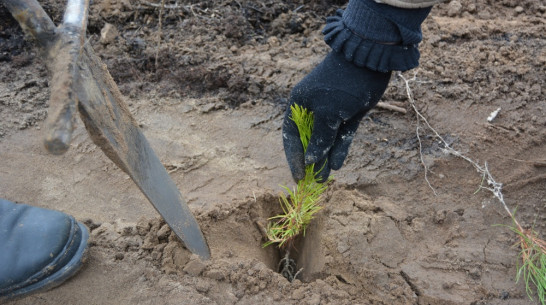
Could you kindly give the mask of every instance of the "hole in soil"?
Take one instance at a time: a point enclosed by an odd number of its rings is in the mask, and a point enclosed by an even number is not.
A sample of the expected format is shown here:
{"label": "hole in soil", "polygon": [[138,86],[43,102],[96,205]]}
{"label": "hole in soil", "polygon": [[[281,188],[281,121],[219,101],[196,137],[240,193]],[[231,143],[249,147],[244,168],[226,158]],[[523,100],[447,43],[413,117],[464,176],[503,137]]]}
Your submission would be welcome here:
{"label": "hole in soil", "polygon": [[303,282],[311,282],[322,276],[321,272],[324,265],[324,256],[320,244],[321,218],[315,218],[308,227],[305,237],[299,236],[290,249],[283,250],[279,250],[279,260],[277,266],[277,271],[284,277],[291,282],[297,278]]}
{"label": "hole in soil", "polygon": [[321,213],[319,216],[314,219],[307,228],[305,237],[300,238],[296,244],[297,253],[296,254],[297,269],[302,270],[300,274],[297,278],[304,282],[310,282],[322,277],[323,277],[322,271],[323,271],[325,263],[325,256],[323,252],[323,248],[321,246],[321,236],[323,225],[323,217]]}
{"label": "hole in soil", "polygon": [[277,197],[272,194],[265,194],[251,200],[243,201],[237,203],[228,209],[221,206],[207,214],[207,219],[202,219],[201,223],[204,224],[202,228],[209,244],[213,257],[217,257],[241,259],[256,259],[264,263],[269,269],[277,271],[277,266],[280,259],[280,251],[274,246],[263,247],[268,218],[272,215],[278,214],[280,208]]}
{"label": "hole in soil", "polygon": [[243,259],[258,260],[265,264],[269,269],[282,274],[290,281],[296,278],[305,282],[313,281],[321,277],[325,266],[325,256],[321,244],[321,235],[323,219],[321,215],[317,216],[307,228],[305,237],[300,237],[295,240],[287,258],[285,249],[280,249],[275,245],[270,245],[264,248],[263,245],[266,241],[266,229],[269,218],[282,212],[277,195],[269,193],[259,196],[255,199],[240,202],[228,209],[221,206],[209,213],[201,219],[202,228],[209,244],[213,257],[238,260]]}
{"label": "hole in soil", "polygon": [[[320,213],[307,227],[305,236],[299,236],[295,239],[290,248],[284,249],[280,249],[275,245],[271,245],[267,247],[273,249],[276,254],[274,263],[265,262],[270,268],[279,273],[289,281],[291,282],[296,279],[306,282],[311,282],[322,276],[321,272],[324,266],[324,256],[320,242],[323,219]],[[274,216],[278,215],[283,212],[276,197],[274,201],[264,202],[263,214],[263,218],[266,224],[268,218]]]}

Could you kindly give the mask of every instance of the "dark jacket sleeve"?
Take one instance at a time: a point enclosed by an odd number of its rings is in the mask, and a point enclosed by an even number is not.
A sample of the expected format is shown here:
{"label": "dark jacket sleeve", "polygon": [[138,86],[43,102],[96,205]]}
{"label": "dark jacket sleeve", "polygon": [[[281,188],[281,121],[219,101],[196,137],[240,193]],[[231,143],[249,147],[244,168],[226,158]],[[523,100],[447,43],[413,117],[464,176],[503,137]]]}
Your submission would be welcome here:
{"label": "dark jacket sleeve", "polygon": [[441,2],[445,2],[448,0],[375,0],[376,2],[381,3],[387,4],[393,6],[403,8],[421,8],[433,6],[433,5]]}
{"label": "dark jacket sleeve", "polygon": [[429,14],[431,7],[408,9],[401,8],[379,3],[373,0],[350,0],[346,10],[338,10],[337,15],[326,18],[327,23],[323,31],[325,42],[336,52],[344,53],[345,59],[358,66],[381,72],[394,71],[392,70],[405,71],[417,67],[419,62],[419,55],[418,44],[422,39],[421,24]]}

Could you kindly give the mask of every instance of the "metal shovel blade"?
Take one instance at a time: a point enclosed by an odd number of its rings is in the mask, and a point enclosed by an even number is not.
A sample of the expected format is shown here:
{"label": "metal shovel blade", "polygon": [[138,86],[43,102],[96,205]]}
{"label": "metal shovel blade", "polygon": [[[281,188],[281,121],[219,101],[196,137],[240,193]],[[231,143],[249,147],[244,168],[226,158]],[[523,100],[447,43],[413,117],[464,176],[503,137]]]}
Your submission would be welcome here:
{"label": "metal shovel blade", "polygon": [[[181,195],[177,187],[168,174],[165,168],[153,150],[126,106],[122,101],[121,95],[110,76],[104,64],[100,63],[90,47],[86,46],[82,55],[76,88],[76,92],[79,99],[78,108],[81,117],[92,139],[104,152],[111,159],[130,176],[133,180],[175,233],[185,244],[188,249],[204,259],[210,258],[209,248],[196,220]],[[110,89],[107,93],[104,88]]]}

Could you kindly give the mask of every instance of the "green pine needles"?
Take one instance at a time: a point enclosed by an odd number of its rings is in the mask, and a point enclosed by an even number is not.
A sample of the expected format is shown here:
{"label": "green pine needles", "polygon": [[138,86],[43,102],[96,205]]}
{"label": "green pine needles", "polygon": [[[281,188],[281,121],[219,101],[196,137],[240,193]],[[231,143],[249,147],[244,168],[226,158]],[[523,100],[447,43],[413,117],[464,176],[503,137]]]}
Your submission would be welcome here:
{"label": "green pine needles", "polygon": [[519,245],[521,249],[519,255],[521,262],[517,266],[517,275],[516,282],[523,278],[526,287],[526,291],[530,299],[533,300],[533,286],[535,287],[540,304],[546,305],[546,242],[538,237],[538,233],[532,229],[524,230],[515,221],[515,225],[509,228],[519,236]]}
{"label": "green pine needles", "polygon": [[538,233],[532,228],[524,230],[515,217],[515,210],[511,211],[507,210],[514,224],[508,226],[500,225],[508,228],[516,234],[519,239],[516,245],[520,248],[519,257],[516,267],[517,270],[516,283],[523,279],[528,297],[533,300],[534,289],[536,289],[536,294],[541,305],[546,305],[546,241],[540,238]]}
{"label": "green pine needles", "polygon": [[[306,229],[316,213],[323,209],[320,205],[321,197],[332,178],[323,183],[318,182],[317,175],[314,170],[315,164],[306,165],[305,176],[302,180],[298,181],[297,186],[292,190],[286,186],[282,186],[289,196],[282,192],[279,199],[284,214],[279,215],[269,218],[269,221],[266,232],[269,240],[263,245],[264,247],[277,243],[279,248],[290,248],[295,238],[301,234],[305,236]],[[305,152],[309,143],[311,136],[314,119],[313,113],[295,103],[291,106],[292,114],[291,119],[296,123],[300,136],[301,141]]]}

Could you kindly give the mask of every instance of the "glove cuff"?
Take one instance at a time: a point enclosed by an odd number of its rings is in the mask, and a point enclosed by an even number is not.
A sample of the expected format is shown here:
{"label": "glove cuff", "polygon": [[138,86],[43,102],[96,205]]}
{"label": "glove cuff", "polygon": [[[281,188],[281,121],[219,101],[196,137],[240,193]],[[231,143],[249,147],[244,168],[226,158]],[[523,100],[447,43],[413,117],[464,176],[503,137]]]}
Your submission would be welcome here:
{"label": "glove cuff", "polygon": [[338,10],[336,15],[327,18],[327,24],[323,30],[324,40],[333,50],[344,54],[345,59],[360,67],[365,67],[374,71],[385,72],[394,70],[405,71],[418,66],[420,54],[418,48],[418,43],[423,39],[420,26],[429,13],[431,8],[411,9],[403,9],[377,3],[372,0],[351,0],[346,10]]}

